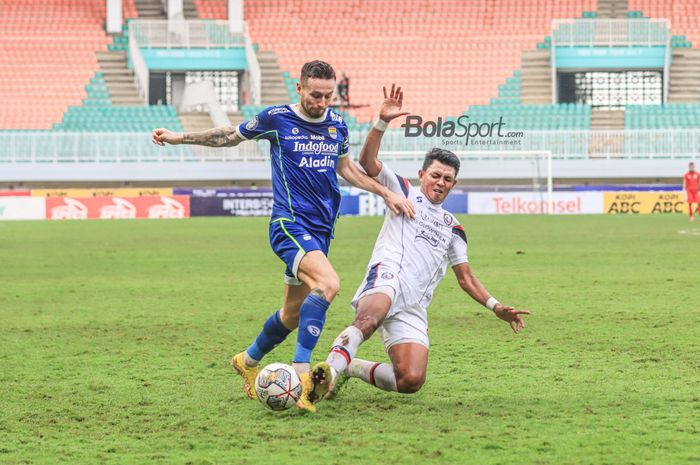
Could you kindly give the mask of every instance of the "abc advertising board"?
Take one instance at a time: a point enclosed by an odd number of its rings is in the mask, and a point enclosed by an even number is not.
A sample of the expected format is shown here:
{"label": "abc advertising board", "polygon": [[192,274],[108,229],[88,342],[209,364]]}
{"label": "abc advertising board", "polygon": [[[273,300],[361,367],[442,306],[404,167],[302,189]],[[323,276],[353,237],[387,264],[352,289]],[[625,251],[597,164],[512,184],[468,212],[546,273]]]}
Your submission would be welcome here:
{"label": "abc advertising board", "polygon": [[[468,193],[468,213],[473,214],[543,214],[548,212],[548,199],[546,193],[526,192],[508,192],[504,193]],[[598,214],[603,213],[603,192],[553,192],[552,197],[553,214]]]}
{"label": "abc advertising board", "polygon": [[31,189],[31,195],[41,197],[71,197],[75,198],[94,197],[120,197],[124,198],[146,196],[173,196],[173,188],[158,188],[140,187],[138,188],[105,188],[83,189]]}
{"label": "abc advertising board", "polygon": [[85,197],[81,198],[65,197],[48,197],[44,199],[46,204],[45,211],[45,218],[51,220],[119,219],[163,219],[188,218],[190,215],[189,196],[143,196],[141,197]]}
{"label": "abc advertising board", "polygon": [[687,213],[686,194],[681,191],[676,191],[672,192],[606,192],[604,198],[604,212],[610,214],[658,214],[681,213]]}
{"label": "abc advertising board", "polygon": [[0,220],[43,220],[45,217],[45,199],[26,196],[13,197],[5,196],[0,198]]}

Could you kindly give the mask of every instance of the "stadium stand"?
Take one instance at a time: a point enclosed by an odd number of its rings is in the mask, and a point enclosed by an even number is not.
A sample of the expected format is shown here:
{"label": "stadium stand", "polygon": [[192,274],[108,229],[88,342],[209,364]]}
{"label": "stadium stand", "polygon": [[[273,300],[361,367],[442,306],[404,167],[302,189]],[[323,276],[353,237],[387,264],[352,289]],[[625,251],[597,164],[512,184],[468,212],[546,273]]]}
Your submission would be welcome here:
{"label": "stadium stand", "polygon": [[696,104],[668,104],[664,105],[627,105],[625,113],[625,129],[673,129],[696,128],[700,126],[700,105]]}
{"label": "stadium stand", "polygon": [[[49,2],[41,0],[3,0],[2,5],[2,26],[0,30],[0,60],[3,64],[0,73],[3,85],[0,89],[0,129],[50,129],[53,123],[59,121],[69,105],[79,105],[88,95],[86,85],[99,69],[96,51],[105,50],[111,39],[104,33],[105,0],[56,0]],[[136,17],[136,12],[133,0],[124,0],[123,13],[125,17]]]}
{"label": "stadium stand", "polygon": [[628,0],[628,7],[631,12],[636,12],[637,15],[655,18],[668,18],[671,22],[674,34],[686,36],[688,43],[683,45],[685,47],[690,47],[692,43],[700,43],[700,3],[695,0]]}
{"label": "stadium stand", "polygon": [[[315,20],[324,4],[316,0],[300,0],[287,2],[283,5],[269,0],[246,1],[244,14],[253,40],[259,44],[261,50],[274,50],[277,54],[281,69],[296,75],[310,48],[316,50],[316,56],[333,63],[338,71],[345,71],[351,78],[351,114],[366,123],[376,115],[376,102],[383,83],[399,82],[411,91],[410,110],[427,118],[462,114],[468,105],[486,105],[499,96],[499,88],[521,65],[521,50],[534,49],[550,31],[552,19],[560,17],[581,17],[584,11],[594,10],[596,2],[592,0],[519,2],[515,1],[489,2],[484,0],[466,3],[452,0],[437,2],[424,2],[416,9],[415,3],[398,1],[366,2],[351,1],[334,4],[332,14],[324,15],[323,23]],[[199,1],[200,16],[222,17],[226,14],[225,1]],[[399,15],[403,20],[395,23],[390,19]],[[509,86],[508,93],[514,91],[514,86]]]}

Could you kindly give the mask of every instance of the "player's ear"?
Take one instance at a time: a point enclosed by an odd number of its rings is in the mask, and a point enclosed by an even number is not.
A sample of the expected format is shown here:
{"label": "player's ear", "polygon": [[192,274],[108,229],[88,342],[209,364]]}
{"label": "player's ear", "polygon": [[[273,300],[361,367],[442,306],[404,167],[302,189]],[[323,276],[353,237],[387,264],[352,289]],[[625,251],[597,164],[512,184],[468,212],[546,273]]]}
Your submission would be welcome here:
{"label": "player's ear", "polygon": [[425,174],[425,173],[426,172],[421,169],[420,168],[418,172],[419,180],[421,180],[422,179]]}

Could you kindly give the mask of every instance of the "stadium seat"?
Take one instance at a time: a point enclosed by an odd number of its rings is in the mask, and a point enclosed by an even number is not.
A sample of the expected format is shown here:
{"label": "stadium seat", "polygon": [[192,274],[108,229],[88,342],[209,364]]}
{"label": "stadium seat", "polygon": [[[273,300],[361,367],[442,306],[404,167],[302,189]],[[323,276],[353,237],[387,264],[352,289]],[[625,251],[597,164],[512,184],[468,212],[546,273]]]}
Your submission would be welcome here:
{"label": "stadium seat", "polygon": [[[288,73],[285,78],[290,98],[294,98],[293,86],[302,64],[312,58],[324,59],[333,64],[338,72],[345,72],[350,78],[350,113],[361,125],[376,118],[382,85],[398,82],[406,89],[406,109],[429,119],[449,115],[461,115],[470,105],[486,105],[497,99],[498,103],[518,103],[520,85],[506,82],[521,65],[521,51],[535,48],[550,33],[551,19],[562,17],[581,17],[584,12],[596,10],[597,0],[580,0],[570,1],[538,0],[533,2],[476,0],[471,2],[452,0],[429,2],[390,0],[371,2],[346,1],[332,4],[333,11],[323,15],[323,22],[314,20],[330,6],[324,0],[292,0],[285,2],[266,0],[249,0],[244,3],[244,16],[253,40],[263,50],[276,51],[281,69]],[[201,18],[226,18],[226,0],[195,0]],[[398,16],[403,19],[397,23],[387,19]],[[314,57],[309,56],[308,50],[314,50]]]}
{"label": "stadium seat", "polygon": [[673,47],[688,48],[692,47],[692,43],[700,43],[700,2],[693,0],[629,0],[628,5],[630,12],[636,12],[639,16],[634,17],[666,18],[670,19],[672,32],[676,35],[672,44]]}
{"label": "stadium seat", "polygon": [[[0,79],[4,83],[0,90],[0,129],[49,129],[56,123],[69,105],[78,105],[84,100],[90,98],[106,100],[103,90],[86,86],[99,69],[95,51],[105,51],[111,40],[104,31],[105,0],[2,0],[2,26],[0,30]],[[124,0],[122,4],[124,18],[137,17],[134,0]]]}

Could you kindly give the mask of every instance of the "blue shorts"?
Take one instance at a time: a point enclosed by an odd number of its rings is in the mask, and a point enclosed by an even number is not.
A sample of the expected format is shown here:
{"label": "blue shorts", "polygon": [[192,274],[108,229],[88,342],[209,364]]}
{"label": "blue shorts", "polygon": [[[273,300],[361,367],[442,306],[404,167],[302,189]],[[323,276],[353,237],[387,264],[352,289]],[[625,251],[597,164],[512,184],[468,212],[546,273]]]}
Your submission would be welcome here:
{"label": "blue shorts", "polygon": [[321,235],[310,231],[295,222],[288,220],[276,220],[270,223],[269,230],[269,234],[270,244],[274,252],[287,266],[285,272],[285,283],[292,285],[300,285],[297,275],[299,264],[304,255],[309,252],[315,250],[321,250],[327,257],[330,244],[330,237]]}

